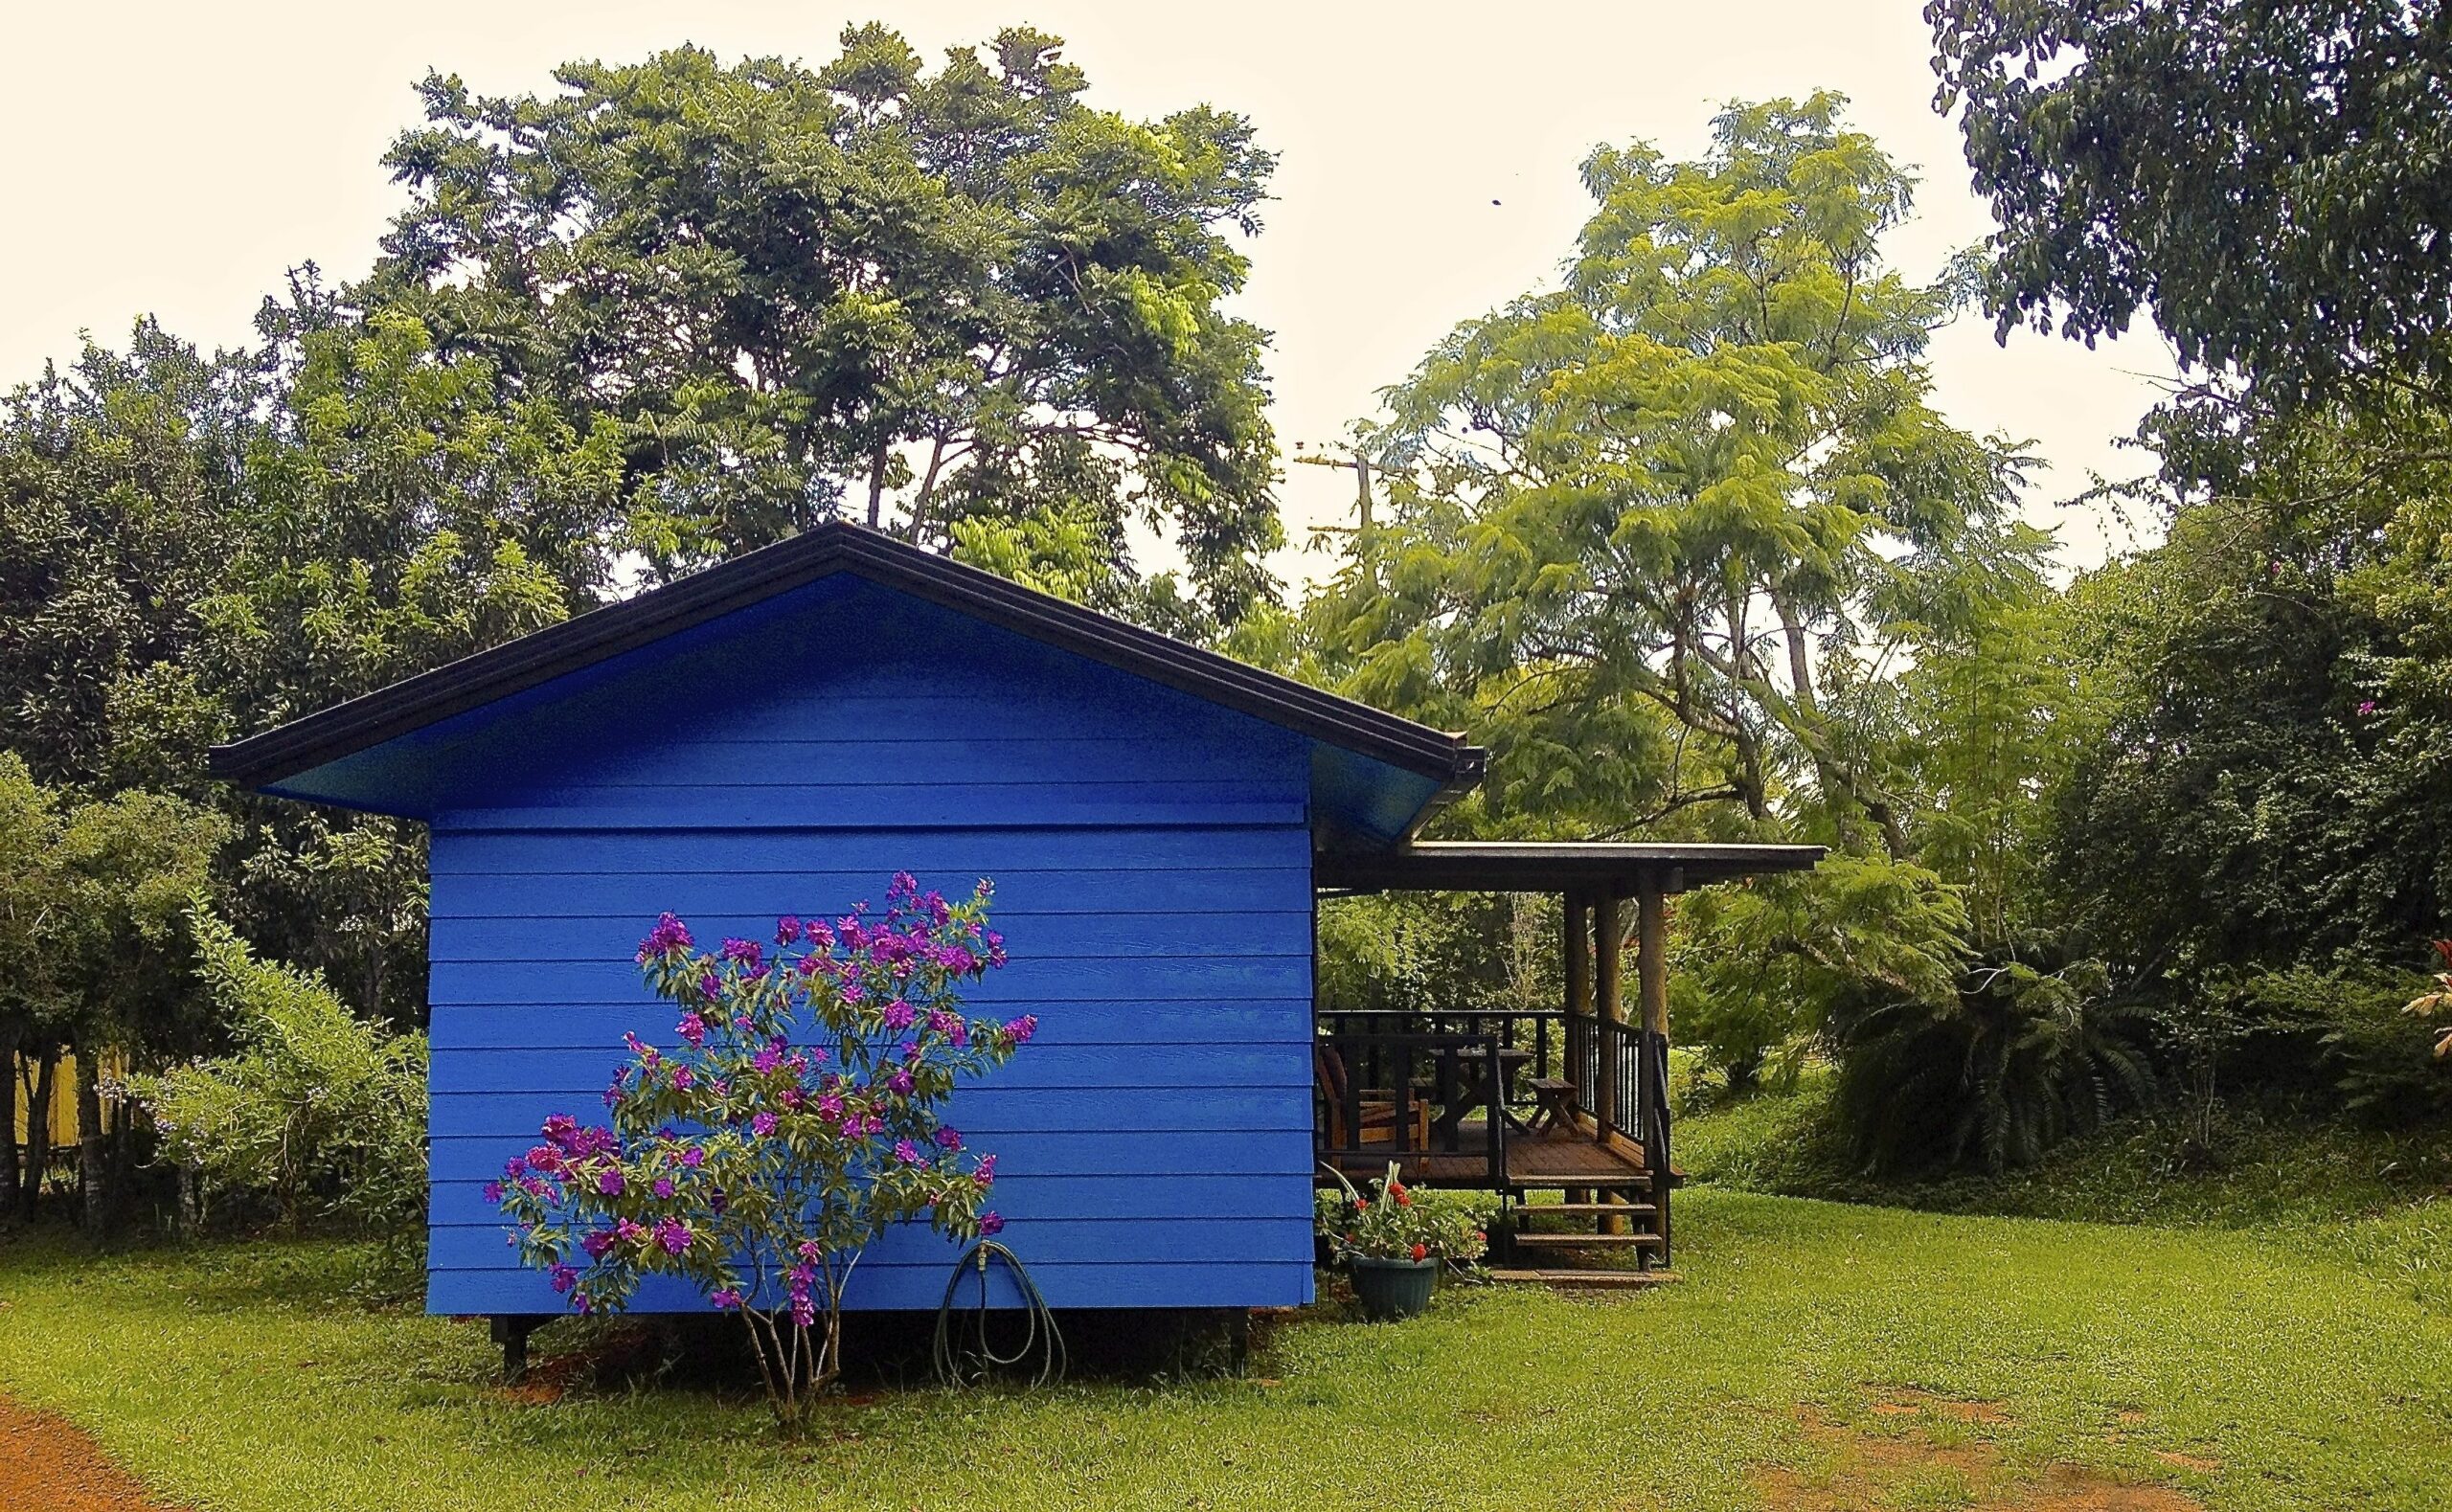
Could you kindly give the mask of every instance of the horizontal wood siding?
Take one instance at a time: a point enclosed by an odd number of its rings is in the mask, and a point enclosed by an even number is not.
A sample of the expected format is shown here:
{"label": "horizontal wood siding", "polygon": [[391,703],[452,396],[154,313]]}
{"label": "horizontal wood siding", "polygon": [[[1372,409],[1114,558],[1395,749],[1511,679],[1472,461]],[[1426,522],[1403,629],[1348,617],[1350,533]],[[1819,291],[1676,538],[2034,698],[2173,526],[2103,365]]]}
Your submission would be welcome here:
{"label": "horizontal wood siding", "polygon": [[[657,702],[638,686],[602,677],[569,699],[530,701],[512,732],[474,730],[438,762],[462,766],[436,819],[432,849],[432,1311],[556,1311],[543,1279],[520,1269],[480,1188],[555,1111],[595,1118],[627,1030],[670,1045],[675,1013],[642,988],[632,953],[659,911],[678,912],[709,946],[729,933],[766,938],[780,912],[825,917],[881,892],[897,869],[953,893],[989,876],[1013,962],[979,986],[975,1012],[1039,1015],[1041,1034],[996,1075],[957,1095],[951,1116],[974,1148],[998,1154],[1007,1236],[1055,1306],[1277,1306],[1309,1299],[1311,981],[1307,745],[1283,732],[1098,666],[864,591],[829,634],[769,620],[758,646],[696,645],[684,719],[640,717]],[[935,1307],[956,1252],[917,1229],[889,1235],[860,1265],[851,1302],[870,1308]],[[829,661],[801,684],[751,674],[850,643],[889,648]],[[638,1298],[648,1311],[698,1306],[688,1291],[658,1284]],[[492,753],[481,773],[465,769],[469,746]]]}

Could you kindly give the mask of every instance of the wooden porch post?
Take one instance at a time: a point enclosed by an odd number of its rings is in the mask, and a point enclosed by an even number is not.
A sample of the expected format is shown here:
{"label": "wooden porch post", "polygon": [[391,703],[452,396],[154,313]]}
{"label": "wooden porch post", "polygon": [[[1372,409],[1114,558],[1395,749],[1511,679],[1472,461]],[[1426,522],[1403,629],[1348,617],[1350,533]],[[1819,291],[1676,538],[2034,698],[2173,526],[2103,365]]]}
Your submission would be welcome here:
{"label": "wooden porch post", "polygon": [[1668,982],[1665,956],[1665,894],[1660,876],[1647,872],[1640,880],[1638,902],[1638,949],[1639,995],[1644,1030],[1666,1039],[1669,1031]]}
{"label": "wooden porch post", "polygon": [[[1563,896],[1565,1008],[1570,1016],[1562,1030],[1563,1071],[1570,1081],[1580,1079],[1591,1032],[1573,1016],[1590,1016],[1593,1010],[1591,900],[1586,894],[1569,890]],[[1590,1194],[1586,1189],[1568,1187],[1561,1194],[1567,1204],[1588,1203]]]}
{"label": "wooden porch post", "polygon": [[[1601,897],[1597,911],[1596,942],[1598,956],[1597,989],[1599,1016],[1614,1024],[1623,1023],[1623,920],[1618,885],[1613,882]],[[1601,1037],[1601,1074],[1597,1079],[1600,1106],[1596,1111],[1596,1139],[1606,1141],[1606,1130],[1633,1111],[1617,1106],[1618,1088],[1622,1072],[1622,1035],[1603,1031]],[[1624,1218],[1611,1214],[1601,1219],[1598,1230],[1606,1235],[1625,1232]]]}
{"label": "wooden porch post", "polygon": [[[1624,1011],[1623,997],[1623,924],[1620,897],[1614,883],[1596,899],[1595,947],[1597,955],[1596,990],[1598,1017],[1611,1022],[1623,1023]],[[1601,1072],[1596,1089],[1598,1105],[1593,1111],[1599,1124],[1607,1125],[1624,1111],[1615,1107],[1618,1037],[1602,1034],[1600,1048]]]}
{"label": "wooden porch post", "polygon": [[1582,893],[1567,892],[1564,898],[1564,965],[1566,1008],[1569,1013],[1591,1013],[1592,998],[1590,902]]}
{"label": "wooden porch post", "polygon": [[[1646,1037],[1642,1052],[1648,1056],[1651,1051],[1649,1037],[1656,1035],[1665,1053],[1669,1029],[1668,977],[1665,951],[1665,889],[1663,876],[1657,871],[1646,871],[1640,877],[1637,918],[1639,990],[1643,1027]],[[1670,1258],[1670,1172],[1664,1168],[1653,1172],[1652,1199],[1656,1207],[1656,1223],[1661,1241],[1659,1259],[1666,1265]],[[1665,1072],[1656,1092],[1666,1104],[1667,1089]],[[1648,1122],[1640,1135],[1650,1148]],[[1651,1112],[1665,1121],[1666,1106]]]}

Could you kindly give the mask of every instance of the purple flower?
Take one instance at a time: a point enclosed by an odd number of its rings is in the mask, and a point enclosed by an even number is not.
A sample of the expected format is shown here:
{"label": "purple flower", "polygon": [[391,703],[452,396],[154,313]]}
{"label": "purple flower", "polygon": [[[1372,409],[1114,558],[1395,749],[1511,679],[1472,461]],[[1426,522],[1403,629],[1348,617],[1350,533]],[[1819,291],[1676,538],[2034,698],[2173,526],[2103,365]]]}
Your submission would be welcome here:
{"label": "purple flower", "polygon": [[577,1270],[567,1264],[556,1264],[549,1273],[549,1278],[554,1290],[560,1294],[568,1294],[575,1288],[579,1277]]}
{"label": "purple flower", "polygon": [[668,912],[661,915],[657,924],[642,941],[637,958],[642,964],[650,959],[691,947],[693,943],[689,930],[675,915]]}
{"label": "purple flower", "polygon": [[657,1199],[670,1200],[674,1194],[675,1187],[672,1180],[668,1177],[659,1177],[653,1181],[651,1188]]}
{"label": "purple flower", "polygon": [[2355,711],[2362,716],[2373,715],[2378,710],[2378,704],[2373,700],[2361,701]]}
{"label": "purple flower", "polygon": [[705,999],[711,1002],[720,998],[722,987],[721,980],[714,973],[710,972],[702,975],[699,983],[700,992]]}
{"label": "purple flower", "polygon": [[504,1196],[504,1186],[500,1181],[488,1181],[483,1189],[484,1200],[490,1206],[500,1206]]}
{"label": "purple flower", "polygon": [[913,1165],[923,1163],[924,1158],[913,1142],[908,1139],[897,1141],[894,1148],[894,1156],[900,1162],[907,1165]]}
{"label": "purple flower", "polygon": [[743,1305],[743,1296],[736,1289],[724,1288],[712,1293],[709,1300],[718,1309],[728,1311],[740,1309]]}
{"label": "purple flower", "polygon": [[779,917],[776,927],[776,943],[779,947],[791,945],[801,939],[804,932],[802,922],[796,915],[786,914]]}
{"label": "purple flower", "polygon": [[705,1020],[695,1010],[683,1013],[675,1031],[692,1047],[702,1046],[708,1029]]}
{"label": "purple flower", "polygon": [[757,942],[735,937],[725,939],[719,953],[723,959],[738,962],[745,972],[755,975],[762,969],[762,949]]}
{"label": "purple flower", "polygon": [[619,1168],[607,1167],[600,1173],[597,1183],[599,1192],[603,1195],[618,1196],[624,1191],[626,1185],[624,1174]]}
{"label": "purple flower", "polygon": [[612,1249],[616,1241],[614,1230],[599,1230],[586,1234],[581,1241],[581,1247],[591,1259],[600,1259]]}
{"label": "purple flower", "polygon": [[672,1079],[675,1090],[687,1092],[693,1086],[695,1078],[692,1070],[687,1066],[682,1066],[675,1069]]}
{"label": "purple flower", "polygon": [[1033,1013],[1007,1021],[1002,1029],[1016,1046],[1029,1043],[1035,1033],[1039,1023]]}
{"label": "purple flower", "polygon": [[914,1079],[908,1071],[897,1069],[887,1077],[886,1084],[895,1094],[907,1096],[913,1092],[915,1084]]}
{"label": "purple flower", "polygon": [[658,1225],[654,1231],[656,1240],[667,1252],[678,1256],[688,1249],[693,1236],[687,1225],[676,1219],[668,1219]]}
{"label": "purple flower", "polygon": [[752,1132],[761,1137],[772,1135],[777,1127],[777,1120],[773,1114],[761,1111],[754,1116],[751,1121]]}
{"label": "purple flower", "polygon": [[963,1138],[959,1130],[948,1125],[938,1128],[934,1136],[935,1142],[942,1148],[949,1151],[957,1151],[963,1148]]}
{"label": "purple flower", "polygon": [[844,1113],[845,1105],[843,1098],[837,1095],[829,1092],[817,1098],[816,1107],[820,1117],[830,1121],[840,1119]]}
{"label": "purple flower", "polygon": [[1005,1220],[996,1212],[991,1210],[981,1215],[979,1222],[980,1232],[984,1236],[992,1236],[1002,1231],[1005,1226]]}
{"label": "purple flower", "polygon": [[974,1180],[980,1187],[986,1188],[994,1183],[998,1157],[991,1153],[981,1158],[974,1173]]}
{"label": "purple flower", "polygon": [[886,1005],[882,1015],[884,1025],[889,1030],[899,1031],[909,1027],[916,1018],[915,1009],[905,1001],[897,997]]}
{"label": "purple flower", "polygon": [[774,1048],[770,1046],[759,1050],[752,1058],[753,1067],[760,1074],[771,1074],[783,1065],[783,1055]]}
{"label": "purple flower", "polygon": [[680,1156],[680,1162],[683,1166],[692,1169],[700,1168],[704,1163],[705,1155],[703,1147],[693,1144],[684,1149]]}

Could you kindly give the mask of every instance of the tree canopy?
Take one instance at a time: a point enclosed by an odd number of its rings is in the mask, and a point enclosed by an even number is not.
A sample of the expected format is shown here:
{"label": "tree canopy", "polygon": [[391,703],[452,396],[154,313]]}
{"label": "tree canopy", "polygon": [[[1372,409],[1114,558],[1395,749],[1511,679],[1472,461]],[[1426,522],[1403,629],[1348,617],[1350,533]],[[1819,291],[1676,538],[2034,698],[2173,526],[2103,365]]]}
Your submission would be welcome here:
{"label": "tree canopy", "polygon": [[557,71],[560,93],[485,99],[439,74],[420,86],[429,124],[399,138],[387,161],[412,194],[359,301],[415,314],[446,360],[478,357],[517,399],[549,399],[575,424],[618,438],[629,544],[666,575],[782,537],[843,509],[941,548],[971,517],[1084,521],[1119,558],[1135,517],[1172,534],[1208,609],[1230,621],[1268,590],[1259,555],[1279,543],[1260,329],[1222,311],[1248,271],[1228,232],[1253,233],[1273,160],[1238,116],[1201,105],[1146,124],[1086,105],[1087,78],[1046,33],[1010,28],[985,48],[955,48],[933,73],[897,32],[875,24],[846,29],[840,56],[817,67],[768,57],[725,66],[701,49],[680,48],[631,66],[576,62]]}
{"label": "tree canopy", "polygon": [[2452,208],[2452,11],[2414,0],[2271,4],[2261,0],[1929,0],[1941,108],[1960,112],[1975,186],[1996,216],[1985,288],[2004,332],[2022,320],[2093,343],[2149,312],[2187,364],[2237,375],[2265,400],[2289,409],[2345,383],[2416,383],[2452,403],[2452,260],[2442,239]]}
{"label": "tree canopy", "polygon": [[1758,827],[1784,813],[1807,832],[1866,836],[1896,859],[1915,848],[1892,762],[1850,705],[1868,676],[1919,645],[1968,629],[2000,599],[2036,582],[2046,542],[2009,511],[2019,460],[2013,446],[1954,428],[1931,404],[1924,344],[1954,306],[1959,282],[1916,282],[1886,263],[1880,238],[1909,212],[1911,179],[1824,96],[1724,110],[1705,160],[1673,164],[1648,146],[1600,148],[1583,165],[1596,206],[1557,288],[1527,295],[1451,332],[1388,397],[1393,418],[1369,439],[1391,483],[1392,511],[1324,604],[1357,693],[1477,729],[1495,744],[1491,803],[1609,833],[1718,802]]}

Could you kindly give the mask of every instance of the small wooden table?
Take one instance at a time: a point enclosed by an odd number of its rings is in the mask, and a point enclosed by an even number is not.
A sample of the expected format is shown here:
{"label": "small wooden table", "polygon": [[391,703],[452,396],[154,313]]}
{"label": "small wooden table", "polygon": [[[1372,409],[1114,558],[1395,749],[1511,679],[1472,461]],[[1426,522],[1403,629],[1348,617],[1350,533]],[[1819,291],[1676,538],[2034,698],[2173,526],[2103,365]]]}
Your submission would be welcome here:
{"label": "small wooden table", "polygon": [[[1447,1051],[1456,1058],[1456,1095],[1452,1104],[1443,1108],[1431,1126],[1434,1147],[1454,1148],[1462,1122],[1466,1116],[1493,1100],[1489,1073],[1491,1058],[1477,1051]],[[1498,1114],[1506,1118],[1505,1092],[1517,1070],[1532,1063],[1535,1056],[1532,1050],[1501,1046],[1495,1050]]]}
{"label": "small wooden table", "polygon": [[1540,1135],[1570,1123],[1576,1109],[1575,1084],[1570,1079],[1555,1077],[1532,1078],[1527,1084],[1535,1100],[1534,1115],[1524,1130],[1529,1134]]}

